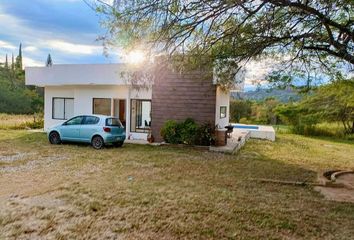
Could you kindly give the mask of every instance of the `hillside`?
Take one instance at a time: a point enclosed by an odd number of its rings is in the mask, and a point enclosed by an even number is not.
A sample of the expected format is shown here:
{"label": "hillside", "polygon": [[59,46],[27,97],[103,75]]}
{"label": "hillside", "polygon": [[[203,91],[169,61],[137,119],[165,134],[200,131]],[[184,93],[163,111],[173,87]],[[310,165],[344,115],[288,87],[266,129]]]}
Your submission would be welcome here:
{"label": "hillside", "polygon": [[250,100],[261,101],[267,98],[272,97],[276,98],[277,99],[282,102],[297,101],[301,99],[301,95],[300,95],[293,90],[291,89],[282,90],[278,89],[256,89],[258,90],[249,91],[242,93],[232,93],[232,97],[233,97],[237,99],[245,99]]}

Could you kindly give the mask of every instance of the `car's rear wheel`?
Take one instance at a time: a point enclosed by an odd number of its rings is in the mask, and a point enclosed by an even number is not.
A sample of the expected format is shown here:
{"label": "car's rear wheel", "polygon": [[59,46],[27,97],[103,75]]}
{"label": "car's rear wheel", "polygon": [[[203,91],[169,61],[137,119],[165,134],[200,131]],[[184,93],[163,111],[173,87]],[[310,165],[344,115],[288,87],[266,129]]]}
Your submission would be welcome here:
{"label": "car's rear wheel", "polygon": [[98,149],[99,149],[103,148],[104,144],[104,141],[102,137],[100,136],[95,136],[94,138],[93,136],[91,143],[93,148]]}
{"label": "car's rear wheel", "polygon": [[49,136],[49,142],[52,144],[59,144],[61,143],[61,139],[59,133],[54,131],[50,133]]}
{"label": "car's rear wheel", "polygon": [[113,145],[116,147],[121,147],[123,144],[123,142],[115,142]]}

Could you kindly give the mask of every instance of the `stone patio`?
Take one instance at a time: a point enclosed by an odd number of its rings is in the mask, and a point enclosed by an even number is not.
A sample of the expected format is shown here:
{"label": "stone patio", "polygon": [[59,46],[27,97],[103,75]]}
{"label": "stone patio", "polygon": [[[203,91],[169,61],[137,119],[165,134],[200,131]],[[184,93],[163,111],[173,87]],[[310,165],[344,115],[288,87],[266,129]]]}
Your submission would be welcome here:
{"label": "stone patio", "polygon": [[234,129],[231,135],[231,138],[228,138],[227,141],[227,145],[223,146],[215,147],[217,146],[210,146],[209,149],[210,151],[223,153],[227,153],[232,154],[238,152],[245,144],[250,137],[250,132],[246,130],[236,129]]}

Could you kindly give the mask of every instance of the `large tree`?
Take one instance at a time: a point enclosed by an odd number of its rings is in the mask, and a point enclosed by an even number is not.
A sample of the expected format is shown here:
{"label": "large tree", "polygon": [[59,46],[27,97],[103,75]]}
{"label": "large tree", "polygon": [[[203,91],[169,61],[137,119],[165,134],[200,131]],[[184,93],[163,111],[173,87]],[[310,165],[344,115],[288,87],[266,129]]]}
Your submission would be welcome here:
{"label": "large tree", "polygon": [[329,74],[343,67],[343,64],[352,69],[354,64],[354,0],[205,0],[194,1],[186,0],[116,0],[112,5],[100,0],[93,0],[96,4],[96,10],[104,15],[103,24],[108,30],[106,35],[102,37],[106,46],[117,45],[127,49],[131,49],[139,47],[151,50],[153,54],[162,53],[176,54],[190,53],[199,60],[201,55],[207,55],[211,61],[222,58],[235,59],[240,63],[263,56],[283,57],[278,61],[289,64],[283,69],[291,69],[295,68],[301,72],[310,72],[318,68],[323,68],[320,72]]}
{"label": "large tree", "polygon": [[351,81],[341,79],[332,82],[332,83],[321,86],[315,89],[312,94],[308,96],[301,101],[296,103],[292,103],[277,106],[276,111],[277,115],[286,123],[292,126],[295,131],[299,133],[304,133],[306,129],[312,129],[317,123],[332,122],[342,123],[345,134],[354,134],[354,79],[349,80]]}

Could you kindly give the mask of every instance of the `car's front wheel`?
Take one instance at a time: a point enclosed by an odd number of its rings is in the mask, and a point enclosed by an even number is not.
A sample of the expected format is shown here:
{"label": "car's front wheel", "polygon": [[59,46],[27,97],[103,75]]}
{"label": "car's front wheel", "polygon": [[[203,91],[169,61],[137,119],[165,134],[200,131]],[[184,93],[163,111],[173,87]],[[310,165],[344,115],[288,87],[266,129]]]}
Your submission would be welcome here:
{"label": "car's front wheel", "polygon": [[59,133],[54,131],[50,133],[49,136],[49,142],[52,144],[59,144],[61,143],[61,139]]}
{"label": "car's front wheel", "polygon": [[93,147],[93,148],[97,149],[101,149],[104,145],[104,141],[102,137],[98,136],[94,136],[96,137],[93,137],[91,143]]}

